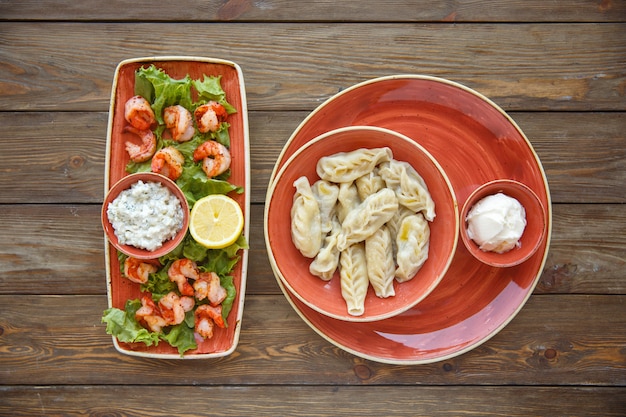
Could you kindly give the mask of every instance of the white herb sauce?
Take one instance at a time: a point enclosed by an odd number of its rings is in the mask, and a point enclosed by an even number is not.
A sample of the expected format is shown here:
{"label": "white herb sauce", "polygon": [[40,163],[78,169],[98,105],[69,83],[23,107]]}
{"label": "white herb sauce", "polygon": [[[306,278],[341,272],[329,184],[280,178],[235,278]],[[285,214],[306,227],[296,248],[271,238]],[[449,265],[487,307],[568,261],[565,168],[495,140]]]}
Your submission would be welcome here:
{"label": "white herb sauce", "polygon": [[177,197],[165,186],[156,182],[144,182],[140,180],[128,189],[121,192],[116,199],[111,202],[107,209],[107,214],[120,243],[151,251],[158,249],[169,239],[173,238],[183,225],[183,212],[181,204]]}

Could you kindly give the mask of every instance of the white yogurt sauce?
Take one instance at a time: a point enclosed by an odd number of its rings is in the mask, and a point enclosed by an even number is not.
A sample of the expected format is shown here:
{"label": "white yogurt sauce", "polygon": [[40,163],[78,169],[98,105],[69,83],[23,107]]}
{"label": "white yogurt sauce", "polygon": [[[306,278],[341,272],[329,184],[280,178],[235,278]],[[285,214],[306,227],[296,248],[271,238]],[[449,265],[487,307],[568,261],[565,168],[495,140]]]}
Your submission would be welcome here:
{"label": "white yogurt sauce", "polygon": [[504,253],[518,246],[526,225],[525,209],[519,201],[502,193],[498,193],[481,199],[469,212],[466,219],[468,223],[467,233],[469,238],[473,240],[479,245],[481,250],[499,253]]}
{"label": "white yogurt sauce", "polygon": [[140,180],[128,189],[121,192],[116,199],[111,202],[107,209],[107,216],[113,227],[120,244],[130,245],[150,251],[154,251],[162,246],[165,241],[174,237],[183,226],[183,212],[181,204],[177,197],[165,186],[156,182],[144,182]]}

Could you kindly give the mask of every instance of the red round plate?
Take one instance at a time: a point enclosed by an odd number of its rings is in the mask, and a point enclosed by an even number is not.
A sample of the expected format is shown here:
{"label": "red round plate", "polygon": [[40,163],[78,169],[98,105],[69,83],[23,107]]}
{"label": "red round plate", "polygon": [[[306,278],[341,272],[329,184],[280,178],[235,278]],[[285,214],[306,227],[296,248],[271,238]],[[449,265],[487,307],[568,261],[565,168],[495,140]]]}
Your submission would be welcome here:
{"label": "red round plate", "polygon": [[[459,211],[451,185],[435,160],[411,139],[389,130],[371,126],[367,127],[348,127],[335,130],[311,140],[291,157],[278,174],[268,191],[264,224],[268,254],[274,273],[289,291],[309,307],[327,316],[346,321],[374,321],[394,316],[411,308],[425,298],[438,284],[451,264],[458,240]],[[395,296],[386,298],[378,298],[370,285],[365,302],[365,312],[359,316],[352,316],[348,313],[346,304],[341,294],[341,286],[338,271],[333,279],[325,281],[309,273],[309,266],[312,260],[301,255],[291,241],[291,223],[284,219],[289,219],[295,190],[293,184],[296,179],[304,175],[312,183],[319,179],[316,172],[317,162],[321,157],[362,148],[374,148],[386,145],[392,150],[394,159],[405,161],[416,167],[426,183],[435,205],[436,217],[429,223],[430,237],[428,259],[413,278],[401,284],[394,282]]]}
{"label": "red round plate", "polygon": [[548,253],[552,218],[549,189],[543,168],[529,141],[511,118],[493,102],[476,92],[457,83],[438,78],[412,75],[401,75],[374,79],[351,87],[329,99],[309,115],[294,132],[281,153],[272,174],[271,183],[284,162],[303,145],[324,132],[345,126],[368,125],[391,129],[410,137],[429,151],[439,162],[447,174],[461,206],[473,190],[484,183],[497,179],[512,179],[528,185],[539,197],[545,209],[548,230],[538,251],[524,263],[510,268],[496,268],[481,263],[471,256],[463,244],[458,246],[449,270],[435,290],[415,307],[395,317],[375,322],[355,323],[330,318],[309,308],[281,285],[282,290],[298,314],[319,334],[333,344],[360,357],[380,362],[403,364],[429,363],[459,355],[485,342],[510,322],[528,299],[538,281]]}

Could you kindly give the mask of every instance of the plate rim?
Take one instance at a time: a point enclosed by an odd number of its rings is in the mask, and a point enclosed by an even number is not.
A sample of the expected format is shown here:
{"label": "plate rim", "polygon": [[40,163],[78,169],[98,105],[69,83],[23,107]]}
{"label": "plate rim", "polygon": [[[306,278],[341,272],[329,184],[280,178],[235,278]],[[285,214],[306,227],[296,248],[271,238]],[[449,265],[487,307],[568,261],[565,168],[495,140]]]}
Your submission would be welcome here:
{"label": "plate rim", "polygon": [[[120,71],[127,64],[154,62],[178,61],[197,62],[230,66],[235,70],[239,84],[239,96],[242,108],[237,110],[241,115],[242,125],[245,172],[244,185],[244,206],[245,212],[243,234],[249,242],[250,218],[250,202],[251,198],[250,181],[250,152],[248,110],[246,92],[242,68],[233,61],[219,58],[179,55],[165,55],[163,56],[148,56],[129,58],[120,61],[115,68],[110,97],[105,148],[104,196],[110,187],[110,172],[112,134],[115,111],[115,97],[118,86]],[[248,249],[241,249],[241,283],[238,291],[239,299],[237,316],[235,322],[232,344],[229,348],[223,351],[203,353],[190,353],[182,356],[176,353],[155,353],[147,351],[137,351],[125,349],[115,336],[111,336],[114,347],[118,352],[131,356],[160,359],[188,360],[218,358],[230,355],[235,351],[239,343],[247,282]],[[110,245],[108,239],[104,236],[105,270],[108,308],[113,307]]]}
{"label": "plate rim", "polygon": [[[457,82],[443,78],[426,75],[412,74],[396,74],[371,79],[355,84],[333,95],[309,113],[306,117],[296,128],[283,147],[275,164],[270,177],[270,187],[274,182],[278,171],[286,162],[284,157],[292,143],[300,132],[316,114],[321,111],[334,100],[364,86],[391,80],[402,79],[423,80],[445,84],[459,89],[472,95],[485,102],[503,116],[519,134],[532,154],[533,158],[537,165],[545,191],[545,195],[541,195],[546,198],[547,226],[544,251],[533,280],[522,299],[511,314],[500,324],[479,340],[453,352],[447,354],[424,359],[414,358],[403,359],[374,355],[359,351],[335,340],[326,334],[308,319],[291,297],[296,297],[279,282],[281,288],[289,303],[303,321],[324,339],[336,346],[358,357],[382,363],[404,365],[415,365],[433,363],[456,357],[475,349],[489,340],[496,335],[513,320],[525,305],[536,287],[547,260],[550,247],[552,231],[552,207],[551,196],[545,170],[532,144],[519,126],[497,103],[475,90]],[[331,320],[312,309],[313,314],[319,315],[324,320]],[[345,327],[358,323],[343,322]],[[457,197],[458,203],[462,205],[464,203]]]}

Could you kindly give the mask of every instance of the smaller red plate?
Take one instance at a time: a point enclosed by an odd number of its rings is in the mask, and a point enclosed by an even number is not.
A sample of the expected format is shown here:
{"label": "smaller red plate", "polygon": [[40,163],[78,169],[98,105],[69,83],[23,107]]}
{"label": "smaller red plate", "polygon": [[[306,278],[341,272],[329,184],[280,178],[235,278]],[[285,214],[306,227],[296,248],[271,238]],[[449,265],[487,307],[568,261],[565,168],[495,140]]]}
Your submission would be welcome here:
{"label": "smaller red plate", "polygon": [[[509,267],[517,265],[527,260],[537,251],[543,240],[547,229],[547,225],[544,207],[535,193],[528,187],[520,182],[509,180],[496,180],[487,183],[475,190],[467,199],[461,211],[460,222],[460,235],[465,246],[472,255],[480,261],[495,267]],[[518,246],[505,253],[498,253],[481,250],[477,244],[468,237],[466,218],[472,207],[482,199],[486,197],[500,192],[519,201],[525,211],[526,225]]]}
{"label": "smaller red plate", "polygon": [[[101,218],[104,231],[111,244],[119,250],[129,256],[139,259],[145,260],[158,258],[165,255],[175,249],[184,238],[187,232],[189,223],[189,210],[188,203],[182,190],[171,180],[159,174],[148,172],[141,172],[124,177],[110,188],[109,192],[105,196],[104,202],[102,208]],[[129,245],[120,243],[115,233],[115,229],[109,220],[107,212],[109,206],[119,195],[123,191],[128,189],[138,181],[149,182],[157,182],[168,188],[177,198],[180,202],[183,212],[183,225],[174,238],[168,240],[159,248],[153,251],[143,249]]]}
{"label": "smaller red plate", "polygon": [[[339,320],[358,322],[374,321],[394,316],[414,306],[427,296],[438,284],[448,269],[458,241],[458,205],[448,178],[430,154],[409,138],[387,129],[372,127],[349,127],[332,131],[315,138],[302,147],[286,162],[268,191],[264,228],[269,258],[276,275],[300,300],[316,311]],[[293,183],[298,177],[306,176],[311,184],[319,179],[316,173],[317,162],[320,158],[340,152],[347,152],[362,148],[388,147],[392,150],[394,159],[407,162],[422,176],[435,203],[436,217],[429,224],[430,232],[429,257],[412,279],[402,283],[394,282],[395,296],[384,298],[377,297],[370,285],[365,301],[365,309],[362,315],[356,317],[348,313],[342,294],[338,271],[330,281],[324,281],[308,272],[312,260],[301,255],[291,241],[290,213],[295,190]]]}

